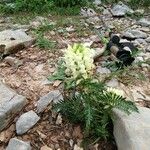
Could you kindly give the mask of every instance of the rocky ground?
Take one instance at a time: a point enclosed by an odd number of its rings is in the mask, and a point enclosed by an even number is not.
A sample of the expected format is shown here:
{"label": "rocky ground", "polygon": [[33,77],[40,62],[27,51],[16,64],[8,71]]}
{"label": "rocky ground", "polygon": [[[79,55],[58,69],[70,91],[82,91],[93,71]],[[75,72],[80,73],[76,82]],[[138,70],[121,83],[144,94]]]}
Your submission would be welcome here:
{"label": "rocky ground", "polygon": [[[147,150],[149,147],[148,139],[150,134],[149,117],[150,112],[148,108],[150,108],[150,86],[149,82],[150,78],[150,68],[149,64],[150,54],[150,16],[142,10],[138,10],[134,11],[122,3],[113,7],[96,6],[95,10],[90,8],[81,10],[81,15],[68,17],[52,16],[39,16],[33,17],[25,16],[21,19],[15,16],[0,17],[0,52],[2,57],[6,56],[0,63],[0,132],[0,149],[15,150],[21,146],[26,150],[39,150],[78,150],[83,149],[79,146],[83,139],[83,135],[80,126],[71,124],[67,121],[59,114],[54,113],[51,109],[51,101],[56,102],[63,98],[61,94],[63,88],[60,81],[51,82],[46,78],[56,71],[57,64],[59,60],[63,55],[63,50],[70,44],[76,42],[87,42],[91,43],[91,47],[95,48],[98,56],[95,62],[97,68],[96,71],[100,78],[105,79],[107,85],[109,86],[123,89],[127,97],[135,101],[140,110],[140,114],[134,114],[129,117],[123,115],[119,112],[115,113],[117,118],[114,124],[114,133],[118,149],[125,150],[121,147],[131,146],[136,150],[135,144],[138,148],[139,143]],[[103,52],[103,45],[98,35],[99,32],[106,37],[108,36],[108,30],[112,30],[113,32],[118,34],[123,38],[130,39],[140,50],[132,66],[120,72],[113,72],[112,68],[106,67],[105,63],[112,58],[109,56],[100,56]],[[105,141],[101,141],[95,144],[90,145],[88,149],[97,150],[111,150],[116,149],[115,144]],[[48,44],[43,38],[49,40],[52,44]],[[137,14],[140,14],[141,18],[136,18]],[[41,39],[40,32],[44,35]],[[40,45],[48,45],[46,48]],[[121,134],[117,131],[123,131]],[[148,136],[144,136],[146,132]],[[139,122],[143,123],[140,126]],[[134,142],[132,139],[136,139]]]}

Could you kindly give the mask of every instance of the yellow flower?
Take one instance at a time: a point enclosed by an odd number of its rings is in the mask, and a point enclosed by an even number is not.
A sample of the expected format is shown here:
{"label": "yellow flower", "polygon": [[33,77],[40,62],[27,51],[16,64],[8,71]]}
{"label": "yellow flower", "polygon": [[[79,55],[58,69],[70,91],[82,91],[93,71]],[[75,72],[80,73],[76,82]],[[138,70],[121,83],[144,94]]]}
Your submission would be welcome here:
{"label": "yellow flower", "polygon": [[72,46],[68,45],[68,48],[65,53],[64,58],[65,64],[67,69],[66,69],[67,71],[66,72],[68,76],[70,74],[71,77],[76,78],[79,76],[81,76],[85,79],[86,79],[92,75],[94,67],[95,67],[93,61],[94,63],[93,57],[95,52],[94,50],[89,48],[90,47],[85,44],[76,44],[76,43]]}
{"label": "yellow flower", "polygon": [[121,90],[115,88],[109,87],[107,88],[107,92],[115,93],[116,94],[122,96],[124,96],[124,92]]}

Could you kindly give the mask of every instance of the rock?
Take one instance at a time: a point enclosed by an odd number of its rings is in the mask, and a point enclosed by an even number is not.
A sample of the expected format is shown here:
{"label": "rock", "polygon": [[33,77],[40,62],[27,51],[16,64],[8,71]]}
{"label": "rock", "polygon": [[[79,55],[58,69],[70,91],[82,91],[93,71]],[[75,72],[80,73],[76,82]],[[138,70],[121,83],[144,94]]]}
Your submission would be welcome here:
{"label": "rock", "polygon": [[138,9],[134,11],[134,14],[137,15],[143,15],[144,13],[144,9]]}
{"label": "rock", "polygon": [[150,32],[150,28],[148,27],[142,27],[138,29],[145,32]]}
{"label": "rock", "polygon": [[140,150],[149,150],[150,128],[150,109],[142,107],[138,107],[139,109],[139,113],[135,113],[135,112],[129,115],[129,116],[127,115],[123,112],[116,109],[114,111],[114,120],[113,118],[114,124],[114,136],[117,144],[118,150]]}
{"label": "rock", "polygon": [[103,11],[103,15],[107,15],[110,16],[111,14],[109,10],[108,9],[104,9]]}
{"label": "rock", "polygon": [[150,46],[148,46],[145,50],[146,52],[150,52]]}
{"label": "rock", "polygon": [[81,10],[80,14],[85,17],[89,17],[96,16],[97,13],[92,9],[90,8],[81,8]]}
{"label": "rock", "polygon": [[76,30],[72,27],[74,26],[69,26],[71,27],[67,27],[66,30],[68,32],[74,32]]}
{"label": "rock", "polygon": [[16,138],[11,138],[13,139],[10,139],[8,146],[6,149],[7,150],[31,150],[30,142],[25,142]]}
{"label": "rock", "polygon": [[142,38],[143,39],[147,38],[147,34],[139,30],[135,29],[136,30],[129,30],[123,33],[123,37],[124,37],[132,39]]}
{"label": "rock", "polygon": [[147,42],[143,39],[137,39],[134,41],[142,45],[146,46],[147,44]]}
{"label": "rock", "polygon": [[96,0],[92,3],[97,6],[101,5],[102,1],[101,3],[101,0]]}
{"label": "rock", "polygon": [[29,25],[25,25],[17,24],[13,24],[11,25],[12,29],[16,30],[19,29],[20,29],[25,32],[30,31],[28,30],[32,27]]}
{"label": "rock", "polygon": [[145,92],[141,91],[143,90],[137,87],[136,89],[132,89],[131,92],[132,92],[132,96],[135,102],[136,101],[149,100],[150,100],[150,97],[149,97],[143,93]]}
{"label": "rock", "polygon": [[6,58],[4,59],[6,63],[8,63],[10,66],[17,67],[21,66],[23,63],[22,61],[16,58],[10,56],[6,56],[8,57],[4,57]]}
{"label": "rock", "polygon": [[31,111],[25,113],[20,116],[16,123],[16,131],[18,135],[24,134],[25,133],[37,123],[40,119],[40,118],[35,112],[31,110]]}
{"label": "rock", "polygon": [[100,38],[96,35],[92,35],[91,37],[90,35],[90,39],[92,42],[96,42],[96,43],[100,42]]}
{"label": "rock", "polygon": [[35,39],[34,39],[29,36],[23,31],[21,29],[19,30],[5,30],[0,32],[0,45],[5,45],[5,50],[4,48],[3,54],[9,54],[16,53],[18,51],[23,49],[24,48],[31,46],[35,41]]}
{"label": "rock", "polygon": [[111,10],[111,11],[113,15],[113,16],[118,17],[124,16],[128,13],[132,14],[133,13],[135,12],[126,5],[121,2],[120,3],[114,6]]}
{"label": "rock", "polygon": [[101,56],[104,52],[106,48],[105,46],[101,48],[95,48],[95,52],[94,59],[96,59]]}
{"label": "rock", "polygon": [[0,19],[0,24],[3,23],[5,23],[5,19]]}
{"label": "rock", "polygon": [[150,38],[149,36],[146,40],[146,42],[150,43]]}
{"label": "rock", "polygon": [[104,74],[110,74],[111,72],[108,68],[99,66],[98,67],[96,71],[97,73]]}
{"label": "rock", "polygon": [[150,20],[146,19],[147,18],[143,18],[141,19],[136,23],[142,26],[149,27],[150,25]]}
{"label": "rock", "polygon": [[0,131],[2,131],[12,120],[19,111],[21,111],[21,110],[26,104],[26,98],[24,96],[20,95],[19,95],[13,90],[8,87],[0,81]]}
{"label": "rock", "polygon": [[53,101],[55,103],[56,103],[61,100],[63,100],[63,96],[62,95],[59,91],[60,90],[56,90],[52,91],[45,95],[40,98],[37,103],[37,113],[40,113],[45,110],[48,105]]}
{"label": "rock", "polygon": [[[49,21],[48,20],[47,18],[41,16],[36,16],[36,18],[34,20],[30,22],[30,24],[33,28],[38,28],[38,27],[46,24],[47,25]],[[46,23],[47,23],[47,24]]]}
{"label": "rock", "polygon": [[116,79],[112,79],[106,83],[107,86],[112,87],[114,88],[119,86],[118,80]]}
{"label": "rock", "polygon": [[139,57],[136,57],[134,62],[136,63],[141,62],[145,61],[144,60],[143,57],[137,56]]}

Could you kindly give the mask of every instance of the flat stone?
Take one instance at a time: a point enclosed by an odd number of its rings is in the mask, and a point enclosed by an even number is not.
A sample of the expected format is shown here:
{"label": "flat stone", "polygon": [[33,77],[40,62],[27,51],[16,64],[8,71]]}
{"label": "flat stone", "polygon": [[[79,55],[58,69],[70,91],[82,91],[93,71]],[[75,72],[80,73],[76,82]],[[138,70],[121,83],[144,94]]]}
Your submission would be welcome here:
{"label": "flat stone", "polygon": [[107,86],[112,87],[114,88],[119,86],[118,80],[116,79],[112,79],[106,83]]}
{"label": "flat stone", "polygon": [[109,68],[99,66],[98,67],[96,71],[97,73],[104,74],[108,74],[112,72],[108,69]]}
{"label": "flat stone", "polygon": [[146,52],[150,52],[150,47],[149,45],[146,49]]}
{"label": "flat stone", "polygon": [[5,30],[0,32],[0,45],[5,45],[5,50],[4,48],[3,54],[9,54],[16,53],[18,51],[23,49],[24,48],[31,46],[35,41],[35,39],[30,37],[30,36],[26,34],[23,30],[19,29],[20,30]]}
{"label": "flat stone", "polygon": [[150,38],[149,36],[146,40],[146,42],[150,43]]}
{"label": "flat stone", "polygon": [[124,16],[128,13],[132,14],[133,13],[135,12],[126,5],[121,2],[119,3],[112,8],[111,11],[113,15],[114,16],[119,17]]}
{"label": "flat stone", "polygon": [[147,38],[147,34],[146,33],[139,30],[135,30],[137,29],[133,30],[129,30],[123,33],[123,36],[128,38],[135,39],[140,38],[144,39]]}
{"label": "flat stone", "polygon": [[96,16],[97,13],[92,9],[90,8],[81,8],[81,10],[80,14],[85,17],[89,17]]}
{"label": "flat stone", "polygon": [[18,95],[15,91],[11,89],[0,81],[0,131],[2,131],[12,120],[19,111],[21,111],[21,110],[26,104],[26,98],[24,96],[20,95]]}
{"label": "flat stone", "polygon": [[94,56],[92,57],[95,59],[96,59],[101,56],[104,52],[106,48],[105,46],[101,48],[94,48],[95,52]]}
{"label": "flat stone", "polygon": [[31,150],[30,142],[25,142],[16,138],[11,138],[13,139],[10,139],[9,143],[6,149],[7,150]]}
{"label": "flat stone", "polygon": [[93,4],[97,6],[100,5],[101,5],[102,1],[101,3],[101,0],[94,0]]}
{"label": "flat stone", "polygon": [[142,26],[149,27],[150,27],[150,20],[146,19],[147,18],[143,18],[141,19],[136,23]]}
{"label": "flat stone", "polygon": [[146,40],[142,39],[138,39],[134,40],[136,41],[140,44],[144,45],[148,45],[147,44]]}
{"label": "flat stone", "polygon": [[40,113],[44,111],[49,104],[53,101],[55,103],[56,103],[61,100],[63,100],[63,96],[62,95],[59,91],[60,90],[56,90],[52,91],[45,95],[41,97],[37,103],[37,113]]}
{"label": "flat stone", "polygon": [[139,113],[137,113],[133,112],[132,114],[128,115],[123,112],[116,109],[112,112],[114,112],[114,120],[113,118],[114,124],[114,136],[117,144],[118,150],[149,150],[150,146],[149,142],[150,136],[150,109],[142,107],[138,107],[139,111]]}
{"label": "flat stone", "polygon": [[40,118],[35,112],[31,110],[31,111],[25,113],[20,116],[16,123],[16,131],[18,135],[24,134],[25,133],[35,125],[40,119]]}

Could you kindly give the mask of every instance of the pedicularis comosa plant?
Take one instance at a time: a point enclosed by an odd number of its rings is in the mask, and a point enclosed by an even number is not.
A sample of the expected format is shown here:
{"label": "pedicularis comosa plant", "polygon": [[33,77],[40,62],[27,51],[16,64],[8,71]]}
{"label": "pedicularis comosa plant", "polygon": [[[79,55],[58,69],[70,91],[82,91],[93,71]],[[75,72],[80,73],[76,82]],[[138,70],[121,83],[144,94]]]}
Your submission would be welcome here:
{"label": "pedicularis comosa plant", "polygon": [[137,112],[139,111],[133,102],[126,99],[123,94],[123,91],[117,89],[106,87],[104,83],[100,82],[94,75],[94,71],[95,67],[93,58],[95,51],[85,44],[75,44],[72,46],[69,45],[64,54],[64,56],[61,62],[56,73],[48,79],[58,79],[63,81],[65,86],[64,91],[64,100],[59,101],[58,103],[54,105],[54,110],[60,113],[65,117],[71,122],[76,124],[80,124],[84,132],[84,137],[91,137],[102,138],[106,139],[111,137],[111,133],[112,121],[113,117],[112,113],[113,107],[121,110],[128,114],[134,111]]}

